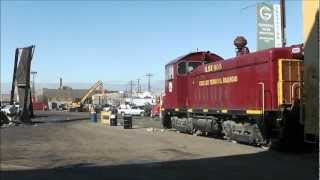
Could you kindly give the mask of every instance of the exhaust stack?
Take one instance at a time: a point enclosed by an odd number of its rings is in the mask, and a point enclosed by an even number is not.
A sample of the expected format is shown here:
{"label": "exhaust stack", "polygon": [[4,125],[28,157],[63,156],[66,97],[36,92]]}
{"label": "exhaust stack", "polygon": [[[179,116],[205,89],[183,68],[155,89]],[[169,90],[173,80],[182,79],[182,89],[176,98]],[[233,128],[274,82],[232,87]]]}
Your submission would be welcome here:
{"label": "exhaust stack", "polygon": [[239,56],[244,55],[249,53],[249,49],[250,48],[246,47],[247,43],[247,40],[242,36],[237,36],[234,41],[234,45],[236,46],[236,56]]}

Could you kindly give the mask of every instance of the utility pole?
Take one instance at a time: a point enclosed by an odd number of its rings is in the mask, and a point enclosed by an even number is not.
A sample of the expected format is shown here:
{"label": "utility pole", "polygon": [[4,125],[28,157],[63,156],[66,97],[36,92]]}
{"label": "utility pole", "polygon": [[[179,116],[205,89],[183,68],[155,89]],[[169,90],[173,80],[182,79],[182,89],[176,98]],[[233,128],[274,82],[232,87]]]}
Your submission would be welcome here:
{"label": "utility pole", "polygon": [[132,104],[132,102],[133,88],[133,86],[134,84],[132,79],[130,82],[130,100]]}
{"label": "utility pole", "polygon": [[32,91],[33,101],[37,100],[34,98],[36,98],[35,93],[35,75],[38,73],[35,71],[31,71],[32,77],[33,78],[32,83]]}
{"label": "utility pole", "polygon": [[59,83],[59,89],[61,90],[63,85],[62,82],[62,78],[60,76]]}
{"label": "utility pole", "polygon": [[282,21],[281,25],[282,41],[282,47],[285,47],[286,43],[286,24],[285,9],[285,0],[280,0],[280,7],[281,23]]}
{"label": "utility pole", "polygon": [[153,75],[154,74],[148,73],[145,75],[148,79],[148,91],[151,92],[151,87],[150,80]]}
{"label": "utility pole", "polygon": [[137,81],[137,93],[140,93],[141,92],[140,81],[142,79],[138,78]]}

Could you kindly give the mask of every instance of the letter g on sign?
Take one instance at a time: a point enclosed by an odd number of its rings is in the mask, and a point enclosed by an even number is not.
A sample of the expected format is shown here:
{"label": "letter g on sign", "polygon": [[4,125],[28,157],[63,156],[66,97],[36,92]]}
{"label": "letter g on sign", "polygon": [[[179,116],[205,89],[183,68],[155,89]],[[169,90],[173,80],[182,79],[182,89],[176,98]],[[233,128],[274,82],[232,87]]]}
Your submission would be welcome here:
{"label": "letter g on sign", "polygon": [[270,19],[272,16],[272,10],[268,7],[267,6],[263,6],[260,10],[260,17],[265,21],[271,20]]}

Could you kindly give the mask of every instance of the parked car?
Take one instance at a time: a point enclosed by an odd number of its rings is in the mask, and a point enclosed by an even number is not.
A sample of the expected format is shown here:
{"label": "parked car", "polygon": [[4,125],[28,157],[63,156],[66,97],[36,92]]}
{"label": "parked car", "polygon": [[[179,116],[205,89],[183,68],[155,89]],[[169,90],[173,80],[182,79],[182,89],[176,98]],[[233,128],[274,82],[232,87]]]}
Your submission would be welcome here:
{"label": "parked car", "polygon": [[144,116],[145,112],[144,110],[139,108],[135,106],[125,105],[120,105],[118,109],[118,114],[121,114],[123,116],[126,114],[131,115],[135,115]]}

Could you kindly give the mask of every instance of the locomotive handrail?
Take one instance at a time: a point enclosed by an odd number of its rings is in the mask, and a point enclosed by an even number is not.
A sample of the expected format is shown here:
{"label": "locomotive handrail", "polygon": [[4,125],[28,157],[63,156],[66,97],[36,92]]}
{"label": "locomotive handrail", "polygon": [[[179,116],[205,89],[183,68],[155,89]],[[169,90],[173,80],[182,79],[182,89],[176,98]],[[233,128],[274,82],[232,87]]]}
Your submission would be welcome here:
{"label": "locomotive handrail", "polygon": [[[294,91],[296,87],[295,86],[300,85],[300,82],[296,82],[292,84],[291,89],[291,102],[294,98]],[[300,89],[299,91],[299,96],[300,94]],[[298,86],[298,87],[299,87],[300,86]]]}
{"label": "locomotive handrail", "polygon": [[264,92],[265,87],[264,86],[264,82],[258,82],[260,83],[256,83],[262,86],[262,117],[264,114],[265,105],[263,104],[265,104],[264,101],[265,101]]}

